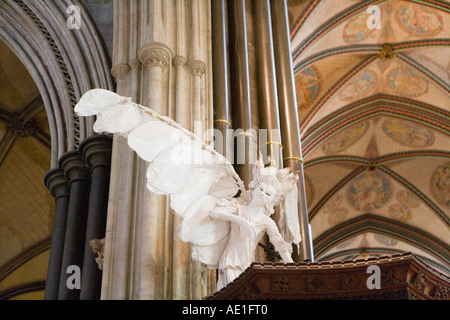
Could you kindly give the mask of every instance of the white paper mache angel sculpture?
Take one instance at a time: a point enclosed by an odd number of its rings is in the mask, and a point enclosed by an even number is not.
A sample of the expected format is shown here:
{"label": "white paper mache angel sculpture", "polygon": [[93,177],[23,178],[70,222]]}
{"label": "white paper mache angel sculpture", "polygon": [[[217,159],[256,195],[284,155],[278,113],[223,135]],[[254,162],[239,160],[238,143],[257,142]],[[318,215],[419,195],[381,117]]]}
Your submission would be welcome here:
{"label": "white paper mache angel sculpture", "polygon": [[[147,177],[147,187],[152,193],[169,196],[172,210],[182,218],[178,235],[181,240],[192,244],[192,258],[206,265],[211,269],[219,269],[219,276],[217,285],[218,291],[231,282],[254,262],[256,249],[265,232],[285,263],[291,262],[292,243],[298,245],[301,240],[297,208],[297,178],[288,168],[277,170],[273,163],[265,168],[261,158],[253,166],[253,179],[249,186],[250,190],[246,190],[243,182],[227,159],[192,133],[169,118],[158,114],[150,109],[132,102],[130,98],[123,97],[107,90],[95,89],[85,93],[74,109],[78,116],[98,116],[94,126],[94,132],[118,134],[127,137],[128,144],[144,161],[148,162]],[[273,207],[283,200],[284,204],[278,228],[274,221],[270,216],[274,211]]]}

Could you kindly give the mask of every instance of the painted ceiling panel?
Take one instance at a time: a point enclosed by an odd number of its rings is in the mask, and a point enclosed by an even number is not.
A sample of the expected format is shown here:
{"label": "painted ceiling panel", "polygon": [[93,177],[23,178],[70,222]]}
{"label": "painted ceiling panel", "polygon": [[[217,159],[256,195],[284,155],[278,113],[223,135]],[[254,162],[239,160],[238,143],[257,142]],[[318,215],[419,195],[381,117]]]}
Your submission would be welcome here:
{"label": "painted ceiling panel", "polygon": [[[443,38],[448,38],[450,34],[449,26],[450,22],[449,14],[421,4],[412,3],[408,1],[388,1],[379,4],[380,12],[379,28],[371,28],[367,26],[372,23],[371,13],[366,11],[367,6],[357,13],[349,16],[347,11],[342,10],[341,13],[342,18],[337,20],[333,28],[322,28],[323,32],[308,48],[303,51],[297,60],[302,60],[307,57],[332,48],[344,45],[359,45],[393,43],[407,41],[419,41],[424,39]],[[324,4],[330,1],[322,1],[324,7]]]}
{"label": "painted ceiling panel", "polygon": [[317,122],[343,107],[347,105],[377,94],[393,95],[415,100],[436,106],[444,110],[450,111],[450,96],[449,92],[439,86],[419,71],[399,59],[395,59],[385,62],[377,59],[351,77],[344,83],[336,83],[335,91],[332,95],[328,95],[327,100],[322,100],[314,105],[310,110],[308,116],[304,121],[307,122],[303,131],[307,131],[313,124]]}
{"label": "painted ceiling panel", "polygon": [[[425,158],[417,158],[407,162],[398,165],[392,168],[395,173],[403,177],[425,195],[449,217],[450,217],[450,157],[427,157]],[[420,168],[420,170],[413,170],[410,168]],[[446,236],[450,237],[450,233]]]}
{"label": "painted ceiling panel", "polygon": [[336,163],[332,163],[318,164],[307,168],[306,178],[308,186],[311,195],[308,203],[308,207],[312,210],[316,206],[318,202],[330,189],[330,187],[339,184],[340,182],[346,175],[351,173],[359,165],[351,164],[346,162],[340,163]]}
{"label": "painted ceiling panel", "polygon": [[448,47],[443,47],[437,50],[433,47],[429,47],[410,49],[403,50],[400,52],[418,63],[423,66],[439,78],[448,85],[450,85],[450,46],[446,46]]}
{"label": "painted ceiling panel", "polygon": [[297,95],[297,105],[299,109],[299,118],[301,122],[309,112],[312,107],[317,104],[328,91],[338,82],[342,75],[348,72],[357,65],[368,58],[368,55],[358,54],[348,54],[346,55],[340,55],[322,59],[311,65],[296,72],[295,77],[295,83]]}
{"label": "painted ceiling panel", "polygon": [[353,124],[350,127],[344,128],[323,140],[321,144],[316,146],[312,152],[307,157],[307,161],[311,161],[318,158],[338,156],[342,155],[373,159],[396,153],[412,151],[439,150],[445,150],[448,146],[449,141],[449,136],[441,132],[419,123],[395,117],[381,116],[375,116],[367,120],[363,120]]}
{"label": "painted ceiling panel", "polygon": [[[315,192],[314,199],[308,207],[315,245],[323,258],[325,251],[332,259],[412,251],[449,274],[450,248],[450,90],[450,12],[447,4],[434,3],[427,6],[417,1],[352,1],[336,1],[324,0],[309,4],[315,9],[296,19],[302,23],[293,40],[293,55],[302,144],[305,160],[305,171]],[[366,11],[370,4],[378,5],[381,11],[380,29],[371,29],[366,26],[370,15]],[[360,238],[352,244],[347,242],[356,232]],[[331,12],[325,13],[326,5]],[[385,243],[377,241],[384,237]]]}
{"label": "painted ceiling panel", "polygon": [[328,229],[347,221],[368,213],[374,214],[419,228],[430,234],[442,239],[445,243],[450,244],[450,237],[448,237],[449,225],[426,203],[411,190],[395,179],[379,170],[371,172],[366,170],[357,176],[342,187],[340,191],[333,195],[310,220],[313,228],[313,232],[316,237],[320,235]]}
{"label": "painted ceiling panel", "polygon": [[[358,0],[343,0],[338,2],[340,4],[335,6],[336,2],[332,4],[328,1],[309,1],[313,7],[313,9],[308,18],[308,23],[303,24],[292,37],[292,48],[294,53],[304,40],[311,36],[313,36],[317,28],[343,11],[353,6],[357,5]],[[293,28],[297,27],[294,24]]]}

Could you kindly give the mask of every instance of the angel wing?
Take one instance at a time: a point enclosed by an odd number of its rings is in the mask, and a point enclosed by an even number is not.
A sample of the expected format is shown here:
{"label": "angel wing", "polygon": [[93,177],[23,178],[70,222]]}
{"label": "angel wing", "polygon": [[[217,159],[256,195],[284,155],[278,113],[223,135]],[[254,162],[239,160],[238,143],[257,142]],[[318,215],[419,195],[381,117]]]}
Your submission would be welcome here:
{"label": "angel wing", "polygon": [[300,232],[300,226],[298,214],[298,189],[296,183],[293,188],[286,194],[284,201],[284,206],[282,206],[281,214],[278,226],[285,241],[296,245],[299,251],[299,244],[302,240]]}
{"label": "angel wing", "polygon": [[99,133],[104,132],[119,134],[126,137],[129,145],[142,159],[148,163],[147,174],[147,188],[154,193],[169,196],[172,210],[182,218],[178,235],[182,241],[189,242],[193,245],[193,258],[205,264],[211,268],[217,268],[220,257],[227,243],[230,229],[229,222],[210,219],[209,212],[220,199],[232,199],[239,191],[246,192],[244,185],[231,164],[227,159],[192,133],[181,126],[171,119],[160,115],[150,109],[132,102],[130,98],[123,97],[110,91],[101,89],[94,89],[84,94],[75,108],[76,114],[80,116],[89,116],[96,115],[97,119],[94,125],[94,131]]}

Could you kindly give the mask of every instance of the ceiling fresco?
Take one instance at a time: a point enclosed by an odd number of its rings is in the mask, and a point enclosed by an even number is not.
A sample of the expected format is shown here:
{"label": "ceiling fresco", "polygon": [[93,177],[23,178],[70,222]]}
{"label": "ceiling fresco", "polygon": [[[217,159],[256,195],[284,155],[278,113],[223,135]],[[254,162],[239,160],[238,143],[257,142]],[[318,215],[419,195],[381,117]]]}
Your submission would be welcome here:
{"label": "ceiling fresco", "polygon": [[[450,14],[450,4],[442,1],[399,1],[311,0],[290,3],[292,52],[302,144],[309,187],[314,191],[314,197],[308,203],[316,260],[337,260],[384,255],[410,250],[442,272],[450,273]],[[376,5],[380,13],[378,28],[369,28],[368,23],[373,13],[367,8]]]}

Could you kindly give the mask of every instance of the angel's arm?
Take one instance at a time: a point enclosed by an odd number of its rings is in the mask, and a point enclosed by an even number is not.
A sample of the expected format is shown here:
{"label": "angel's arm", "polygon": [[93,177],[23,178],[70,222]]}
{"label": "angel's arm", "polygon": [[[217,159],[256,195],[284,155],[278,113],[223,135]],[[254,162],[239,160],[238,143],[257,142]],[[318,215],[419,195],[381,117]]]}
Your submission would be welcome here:
{"label": "angel's arm", "polygon": [[271,218],[267,216],[265,220],[266,227],[266,231],[269,237],[270,242],[274,245],[276,252],[277,250],[285,263],[289,263],[293,262],[291,255],[292,251],[292,245],[284,240],[278,229],[276,224]]}
{"label": "angel's arm", "polygon": [[234,213],[239,209],[235,206],[228,205],[226,206],[218,205],[213,209],[211,210],[209,216],[213,219],[221,220],[226,221],[233,223],[238,224],[242,229],[249,237],[253,239],[257,235],[257,231],[255,227],[252,223]]}

